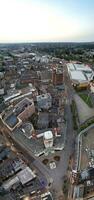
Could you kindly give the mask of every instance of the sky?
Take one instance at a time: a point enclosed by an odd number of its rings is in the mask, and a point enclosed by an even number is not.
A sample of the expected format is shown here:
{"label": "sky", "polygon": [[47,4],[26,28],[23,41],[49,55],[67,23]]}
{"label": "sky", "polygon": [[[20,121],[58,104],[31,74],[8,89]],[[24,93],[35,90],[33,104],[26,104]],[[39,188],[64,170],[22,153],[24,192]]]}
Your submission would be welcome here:
{"label": "sky", "polygon": [[15,42],[90,42],[94,41],[94,0],[0,0],[0,43]]}

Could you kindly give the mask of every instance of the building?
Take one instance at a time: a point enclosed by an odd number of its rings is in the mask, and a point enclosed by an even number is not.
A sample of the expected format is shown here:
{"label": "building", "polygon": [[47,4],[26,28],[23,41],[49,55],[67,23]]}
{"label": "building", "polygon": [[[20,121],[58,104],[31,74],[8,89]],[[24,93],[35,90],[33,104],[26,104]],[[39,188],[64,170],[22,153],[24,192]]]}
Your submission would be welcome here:
{"label": "building", "polygon": [[21,126],[23,134],[29,139],[30,139],[34,136],[35,132],[34,128],[32,124],[27,122],[27,123],[22,124],[22,128]]}
{"label": "building", "polygon": [[78,71],[82,72],[83,72],[83,73],[87,79],[89,81],[93,80],[94,73],[92,69],[87,65],[80,63],[70,62],[72,63],[68,63],[67,66],[68,71],[70,74],[70,71],[75,71],[80,72]]}
{"label": "building", "polygon": [[40,60],[41,63],[48,63],[49,61],[49,59],[48,55],[43,55]]}
{"label": "building", "polygon": [[90,169],[86,169],[81,172],[81,181],[92,180],[93,179],[94,181],[94,168],[92,167],[88,168]]}
{"label": "building", "polygon": [[39,95],[35,98],[37,98],[37,101],[38,109],[47,109],[51,108],[52,104],[52,98],[50,94],[51,93],[47,93],[45,94]]}
{"label": "building", "polygon": [[32,99],[31,100],[27,98],[24,99],[14,106],[15,107],[10,108],[10,110],[6,111],[5,111],[2,113],[1,113],[0,117],[3,123],[8,129],[8,130],[12,131],[16,128],[20,127],[22,123],[22,121],[24,121],[28,119],[35,111],[35,108],[34,103]]}
{"label": "building", "polygon": [[44,142],[45,148],[51,148],[53,145],[53,136],[52,131],[48,131],[44,132]]}
{"label": "building", "polygon": [[5,160],[3,156],[3,160],[4,161],[0,162],[0,178],[2,182],[6,181],[6,179],[9,179],[24,168],[26,167],[26,163],[19,157],[17,156],[11,157],[11,152],[12,154],[11,150],[9,153],[10,148],[9,150],[7,149],[6,149],[2,152],[3,154],[4,157],[5,155]]}
{"label": "building", "polygon": [[35,108],[34,104],[33,99],[25,98],[17,104],[14,108],[14,111],[19,118],[23,121],[27,119],[35,112]]}
{"label": "building", "polygon": [[4,98],[4,102],[7,103],[16,98],[20,96],[21,95],[21,91],[17,92],[19,91],[15,92],[17,91],[14,92],[13,90],[13,93],[8,94],[10,95],[5,95]]}
{"label": "building", "polygon": [[75,62],[74,66],[77,72],[78,71],[82,71],[86,76],[88,80],[92,80],[93,71],[88,65],[76,63]]}
{"label": "building", "polygon": [[22,185],[24,185],[34,179],[36,176],[32,170],[28,167],[25,168],[18,173],[17,176],[19,179]]}
{"label": "building", "polygon": [[8,157],[10,153],[10,149],[3,147],[5,146],[0,146],[0,163],[2,160],[3,162],[5,158],[6,160],[6,157]]}
{"label": "building", "polygon": [[15,187],[15,190],[20,184],[24,185],[33,180],[36,176],[30,168],[26,166],[26,167],[16,174],[17,175],[9,179],[3,183],[3,187],[6,191],[10,191],[11,188]]}
{"label": "building", "polygon": [[69,71],[69,75],[73,86],[78,89],[83,89],[88,88],[89,84],[89,82],[86,77],[82,71],[78,71],[72,70],[74,71]]}
{"label": "building", "polygon": [[52,81],[53,85],[59,85],[63,84],[63,74],[62,70],[58,69],[55,69],[55,67],[52,71]]}
{"label": "building", "polygon": [[12,132],[15,128],[19,127],[22,123],[22,120],[13,113],[11,111],[9,114],[4,112],[5,113],[1,113],[0,117],[3,123],[7,129],[6,128],[7,132],[9,130]]}
{"label": "building", "polygon": [[73,200],[83,200],[84,190],[84,185],[79,185],[74,187],[73,196]]}
{"label": "building", "polygon": [[16,190],[16,186],[17,188],[19,184],[19,180],[18,177],[14,177],[14,178],[9,179],[5,182],[3,183],[3,187],[5,191],[10,191],[11,188],[15,187]]}

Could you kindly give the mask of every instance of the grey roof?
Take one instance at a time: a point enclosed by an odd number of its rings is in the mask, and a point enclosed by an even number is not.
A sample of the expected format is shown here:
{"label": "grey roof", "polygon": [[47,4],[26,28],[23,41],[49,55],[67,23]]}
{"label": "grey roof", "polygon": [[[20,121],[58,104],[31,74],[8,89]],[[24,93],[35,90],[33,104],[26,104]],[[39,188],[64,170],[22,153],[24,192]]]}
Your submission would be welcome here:
{"label": "grey roof", "polygon": [[32,137],[32,132],[34,129],[32,124],[28,122],[23,124],[22,123],[21,129],[22,127],[23,134],[28,138]]}
{"label": "grey roof", "polygon": [[39,139],[34,138],[28,139],[23,133],[22,129],[21,128],[17,128],[17,129],[13,131],[12,136],[16,141],[26,149],[27,149],[33,153],[36,154],[38,154],[44,151],[44,149],[43,138],[39,138]]}

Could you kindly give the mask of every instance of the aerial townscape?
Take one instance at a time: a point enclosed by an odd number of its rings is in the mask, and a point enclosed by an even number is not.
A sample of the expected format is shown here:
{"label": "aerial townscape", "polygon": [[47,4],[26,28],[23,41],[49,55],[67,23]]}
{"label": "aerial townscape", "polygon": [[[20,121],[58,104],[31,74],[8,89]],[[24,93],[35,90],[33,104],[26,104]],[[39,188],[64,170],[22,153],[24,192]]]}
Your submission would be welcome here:
{"label": "aerial townscape", "polygon": [[94,0],[0,0],[0,200],[94,200]]}
{"label": "aerial townscape", "polygon": [[94,43],[32,43],[34,44],[28,43],[24,44],[1,44],[0,47],[0,200],[81,200],[94,199]]}

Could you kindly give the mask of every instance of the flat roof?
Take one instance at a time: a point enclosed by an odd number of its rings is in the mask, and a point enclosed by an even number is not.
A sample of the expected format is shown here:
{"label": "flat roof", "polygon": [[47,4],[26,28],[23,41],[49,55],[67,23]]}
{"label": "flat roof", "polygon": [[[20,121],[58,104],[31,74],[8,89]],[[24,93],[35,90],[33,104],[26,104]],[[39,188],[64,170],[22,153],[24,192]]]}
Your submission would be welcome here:
{"label": "flat roof", "polygon": [[75,70],[75,68],[73,64],[74,63],[69,63],[67,64],[68,70],[74,71],[72,70]]}
{"label": "flat roof", "polygon": [[32,132],[34,129],[32,124],[27,122],[28,123],[24,123],[21,127],[24,135],[29,139],[32,137]]}
{"label": "flat roof", "polygon": [[27,167],[21,171],[17,174],[17,178],[18,177],[20,181],[23,185],[27,183],[36,177],[36,176],[33,172],[29,167]]}
{"label": "flat roof", "polygon": [[17,176],[13,178],[6,181],[3,185],[4,189],[7,190],[11,188],[14,184],[19,183],[19,180]]}
{"label": "flat roof", "polygon": [[76,64],[73,64],[76,70],[86,71],[91,72],[92,72],[92,70],[88,65],[75,63]]}
{"label": "flat roof", "polygon": [[44,133],[44,138],[47,139],[52,139],[53,137],[52,131],[47,131],[45,132]]}
{"label": "flat roof", "polygon": [[72,80],[83,81],[87,81],[87,80],[83,72],[82,71],[78,71],[74,70],[76,71],[70,71],[70,75]]}
{"label": "flat roof", "polygon": [[73,62],[67,64],[67,66],[69,71],[75,71],[73,70],[80,71],[86,71],[92,73],[93,72],[91,68],[89,66],[82,63],[81,64],[77,63],[71,63]]}

